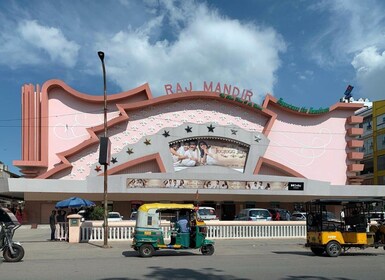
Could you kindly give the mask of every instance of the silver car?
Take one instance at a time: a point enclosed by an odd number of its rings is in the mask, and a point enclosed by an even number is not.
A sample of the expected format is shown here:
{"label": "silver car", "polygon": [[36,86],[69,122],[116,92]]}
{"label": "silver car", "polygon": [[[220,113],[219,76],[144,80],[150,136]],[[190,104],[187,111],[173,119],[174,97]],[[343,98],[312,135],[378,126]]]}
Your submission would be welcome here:
{"label": "silver car", "polygon": [[235,220],[244,221],[271,221],[272,219],[270,212],[266,209],[260,208],[247,208],[249,209],[244,209],[236,216]]}
{"label": "silver car", "polygon": [[303,221],[307,220],[306,219],[306,212],[293,212],[292,215],[292,220]]}

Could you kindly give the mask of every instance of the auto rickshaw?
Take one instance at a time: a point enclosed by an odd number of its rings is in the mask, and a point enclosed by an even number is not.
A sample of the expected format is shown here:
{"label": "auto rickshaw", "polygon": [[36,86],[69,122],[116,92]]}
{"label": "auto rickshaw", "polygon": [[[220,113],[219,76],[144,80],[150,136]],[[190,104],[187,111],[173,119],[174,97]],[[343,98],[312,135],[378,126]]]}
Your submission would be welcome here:
{"label": "auto rickshaw", "polygon": [[[375,198],[371,199],[365,198],[363,199],[320,199],[311,201],[306,204],[306,216],[307,236],[306,247],[310,247],[311,251],[316,255],[320,256],[325,253],[331,257],[336,257],[340,255],[342,250],[346,251],[352,248],[357,248],[364,249],[370,247],[377,248],[381,246],[385,247],[385,228],[384,217],[375,222],[369,220],[369,213],[375,209],[384,209],[384,200],[381,198]],[[337,209],[341,209],[340,214],[336,217],[331,213]]]}
{"label": "auto rickshaw", "polygon": [[[214,252],[214,242],[206,239],[207,226],[199,217],[197,213],[197,207],[191,204],[150,203],[152,204],[144,204],[139,207],[137,214],[135,230],[132,244],[132,248],[139,252],[141,257],[151,257],[156,250],[165,249],[172,249],[176,250],[185,249],[199,249],[203,255],[212,255]],[[161,225],[161,220],[170,220],[170,243],[165,242],[166,237]]]}
{"label": "auto rickshaw", "polygon": [[25,252],[23,247],[19,242],[13,241],[14,231],[21,226],[19,222],[15,216],[10,210],[6,208],[0,207],[0,251],[3,251],[3,256],[6,262],[18,262],[22,260],[24,256]]}

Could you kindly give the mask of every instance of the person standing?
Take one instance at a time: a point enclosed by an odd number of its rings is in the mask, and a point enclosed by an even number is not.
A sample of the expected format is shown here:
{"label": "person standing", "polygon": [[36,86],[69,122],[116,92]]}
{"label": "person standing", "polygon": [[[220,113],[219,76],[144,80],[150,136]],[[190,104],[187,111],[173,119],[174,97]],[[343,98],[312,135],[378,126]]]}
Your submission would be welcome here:
{"label": "person standing", "polygon": [[280,214],[278,210],[276,210],[276,212],[274,220],[278,221],[281,220]]}
{"label": "person standing", "polygon": [[15,215],[19,223],[21,224],[23,219],[22,217],[22,213],[20,208],[17,208],[16,213]]}
{"label": "person standing", "polygon": [[291,217],[290,218],[290,213],[288,212],[286,212],[286,220],[289,221],[290,221]]}
{"label": "person standing", "polygon": [[49,218],[50,227],[51,231],[51,239],[49,240],[54,241],[55,241],[56,224],[57,223],[56,218],[56,211],[54,210],[53,209]]}
{"label": "person standing", "polygon": [[66,217],[65,219],[66,211],[62,210],[58,210],[57,214],[57,218],[56,220],[59,226],[59,238],[60,240],[65,239],[65,223]]}

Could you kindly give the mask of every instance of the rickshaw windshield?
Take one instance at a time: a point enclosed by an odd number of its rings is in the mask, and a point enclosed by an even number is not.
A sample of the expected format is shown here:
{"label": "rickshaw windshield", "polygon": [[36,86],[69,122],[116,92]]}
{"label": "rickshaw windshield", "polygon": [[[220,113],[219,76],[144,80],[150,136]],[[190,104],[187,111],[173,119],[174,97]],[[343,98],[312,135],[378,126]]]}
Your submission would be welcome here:
{"label": "rickshaw windshield", "polygon": [[10,223],[16,225],[14,226],[20,225],[20,224],[16,217],[9,209],[2,207],[0,207],[0,222],[6,223]]}
{"label": "rickshaw windshield", "polygon": [[174,204],[154,203],[151,204],[144,204],[139,207],[137,215],[136,223],[136,227],[147,228],[160,228],[161,217],[160,213],[164,211],[171,210],[186,209],[191,210],[195,209],[193,204]]}

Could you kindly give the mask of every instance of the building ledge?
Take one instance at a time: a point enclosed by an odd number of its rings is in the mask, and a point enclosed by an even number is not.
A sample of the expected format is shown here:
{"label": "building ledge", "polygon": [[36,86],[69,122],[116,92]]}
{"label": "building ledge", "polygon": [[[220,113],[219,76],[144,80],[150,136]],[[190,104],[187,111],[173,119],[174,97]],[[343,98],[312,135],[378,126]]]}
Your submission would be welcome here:
{"label": "building ledge", "polygon": [[364,164],[349,164],[348,167],[348,171],[351,172],[359,172],[363,171],[364,167]]}
{"label": "building ledge", "polygon": [[349,140],[347,143],[348,147],[351,148],[359,148],[363,147],[364,143],[364,141],[362,140]]}
{"label": "building ledge", "polygon": [[350,152],[346,155],[348,155],[348,159],[351,160],[362,160],[364,157],[364,153],[362,152]]}
{"label": "building ledge", "polygon": [[351,117],[347,118],[347,124],[359,124],[363,122],[363,116],[349,116]]}
{"label": "building ledge", "polygon": [[349,128],[347,131],[348,136],[359,136],[363,135],[363,128],[359,128],[353,127],[355,128]]}

